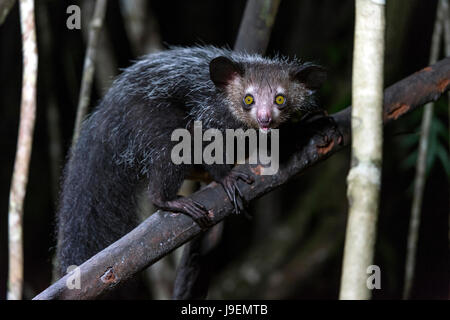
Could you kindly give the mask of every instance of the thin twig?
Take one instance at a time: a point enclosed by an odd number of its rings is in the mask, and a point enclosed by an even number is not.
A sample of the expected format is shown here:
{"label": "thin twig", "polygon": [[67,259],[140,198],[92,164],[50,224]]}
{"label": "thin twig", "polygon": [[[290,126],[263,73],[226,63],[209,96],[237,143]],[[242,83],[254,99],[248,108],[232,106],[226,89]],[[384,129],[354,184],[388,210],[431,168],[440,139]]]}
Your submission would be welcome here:
{"label": "thin twig", "polygon": [[29,165],[32,148],[32,144],[36,112],[36,88],[38,57],[37,52],[34,10],[34,0],[20,0],[20,20],[22,36],[23,68],[20,120],[16,155],[11,185],[9,203],[9,265],[8,288],[7,298],[10,300],[17,300],[22,298],[23,282],[23,231],[22,226],[23,210],[23,206],[28,179]]}
{"label": "thin twig", "polygon": [[45,101],[46,105],[46,110],[48,137],[50,172],[51,177],[50,182],[53,200],[55,202],[57,201],[58,193],[61,162],[63,158],[61,135],[59,123],[60,115],[55,95],[53,88],[55,88],[53,77],[51,75],[55,74],[51,56],[54,46],[52,36],[53,36],[49,21],[50,22],[48,8],[44,2],[42,2],[38,5],[36,21],[40,27],[39,40],[41,45],[40,58],[43,64],[47,66],[45,75],[40,80],[44,83],[43,87],[47,88],[46,95],[49,98]]}
{"label": "thin twig", "polygon": [[[97,46],[97,51],[95,55],[94,68],[95,68],[94,77],[95,84],[102,96],[109,87],[110,87],[114,77],[117,73],[118,68],[116,58],[113,53],[114,53],[113,46],[107,32],[107,28],[103,27],[99,30]],[[91,32],[89,27],[90,23],[90,18],[93,17],[93,13],[95,10],[96,2],[91,0],[83,0],[81,4],[83,9],[81,13],[81,23],[83,39],[88,43]]]}
{"label": "thin twig", "polygon": [[0,26],[3,24],[6,19],[7,16],[14,5],[16,1],[17,0],[0,0]]}
{"label": "thin twig", "polygon": [[[408,299],[410,298],[415,269],[417,245],[419,235],[420,219],[420,215],[422,207],[423,195],[426,178],[426,168],[430,129],[433,116],[433,109],[434,103],[428,103],[424,108],[424,113],[422,118],[421,131],[414,184],[414,191],[408,235],[405,268],[405,274],[403,290],[403,299]],[[430,52],[430,64],[435,63],[438,58],[443,30],[442,0],[438,2]]]}
{"label": "thin twig", "polygon": [[107,0],[97,0],[93,17],[90,26],[88,45],[84,62],[83,73],[76,119],[72,143],[72,147],[76,144],[81,129],[82,123],[87,113],[90,100],[95,66],[95,62],[100,31],[102,27],[106,11]]}
{"label": "thin twig", "polygon": [[[82,290],[69,290],[66,285],[66,281],[70,280],[73,274],[66,275],[33,299],[92,299],[112,290],[120,284],[199,234],[202,230],[188,216],[161,211],[157,211],[129,233],[82,264],[79,269]],[[252,165],[239,165],[234,169],[251,175],[255,181],[251,186],[243,182],[238,182],[246,202],[255,199],[286,183],[312,166],[328,158],[348,145],[350,140],[350,131],[351,107],[331,116],[335,122],[326,121],[312,136],[305,136],[302,130],[298,138],[304,140],[303,146],[281,165],[277,173],[271,176],[261,175],[261,167]],[[450,89],[450,57],[411,75],[385,90],[383,119],[385,124],[393,121],[424,104],[437,99]],[[234,207],[221,186],[213,182],[205,188],[193,194],[190,198],[201,203],[209,209],[213,222],[217,223],[233,212]]]}
{"label": "thin twig", "polygon": [[[450,55],[450,7],[449,0],[443,0],[442,3],[443,12],[444,26],[445,51],[445,54],[448,58]],[[448,135],[449,133],[449,152],[450,150],[450,93],[448,93],[448,119],[449,127],[448,125],[449,130]],[[450,210],[449,212],[449,228],[448,232],[449,248],[450,250]],[[449,209],[450,207],[450,196],[449,198]],[[450,192],[450,182],[449,184],[449,194]]]}

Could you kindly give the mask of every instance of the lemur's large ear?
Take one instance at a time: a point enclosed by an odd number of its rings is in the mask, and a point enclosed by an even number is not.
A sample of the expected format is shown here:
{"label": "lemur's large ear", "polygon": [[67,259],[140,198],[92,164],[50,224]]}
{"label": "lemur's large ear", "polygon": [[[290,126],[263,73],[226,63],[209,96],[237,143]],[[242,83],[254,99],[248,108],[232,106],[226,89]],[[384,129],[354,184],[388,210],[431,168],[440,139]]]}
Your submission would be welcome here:
{"label": "lemur's large ear", "polygon": [[322,84],[323,84],[327,77],[326,72],[324,68],[318,65],[308,63],[300,66],[292,71],[290,75],[292,80],[297,81],[304,84],[308,88],[314,90],[320,88]]}
{"label": "lemur's large ear", "polygon": [[210,77],[216,86],[222,88],[229,84],[229,82],[233,80],[236,76],[242,76],[243,72],[240,66],[235,62],[224,56],[220,56],[215,58],[211,61],[209,65],[210,73]]}

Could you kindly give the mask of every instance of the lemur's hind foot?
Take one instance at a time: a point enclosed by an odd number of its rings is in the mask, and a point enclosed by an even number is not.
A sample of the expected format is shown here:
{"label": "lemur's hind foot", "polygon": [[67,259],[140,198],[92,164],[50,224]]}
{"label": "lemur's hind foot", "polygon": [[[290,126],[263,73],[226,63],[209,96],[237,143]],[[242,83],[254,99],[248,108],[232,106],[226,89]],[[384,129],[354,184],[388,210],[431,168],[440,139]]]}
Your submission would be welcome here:
{"label": "lemur's hind foot", "polygon": [[171,212],[180,213],[184,214],[192,218],[202,229],[206,229],[213,224],[208,214],[208,210],[200,203],[190,198],[182,197],[176,198],[178,199],[168,201],[158,200],[154,201],[154,205],[160,209]]}

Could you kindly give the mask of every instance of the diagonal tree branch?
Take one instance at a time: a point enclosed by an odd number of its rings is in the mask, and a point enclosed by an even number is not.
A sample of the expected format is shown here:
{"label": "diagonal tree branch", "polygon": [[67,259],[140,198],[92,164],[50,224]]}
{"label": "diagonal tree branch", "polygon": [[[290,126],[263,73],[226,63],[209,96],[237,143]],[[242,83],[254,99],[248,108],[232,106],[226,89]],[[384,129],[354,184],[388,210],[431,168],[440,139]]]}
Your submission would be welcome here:
{"label": "diagonal tree branch", "polygon": [[[93,299],[112,290],[135,274],[158,260],[192,238],[201,233],[201,229],[187,216],[163,211],[158,211],[129,233],[81,265],[79,270],[81,277],[81,289],[68,289],[66,284],[75,273],[66,275],[33,299]],[[319,132],[311,136],[309,140],[285,162],[281,163],[279,171],[273,176],[264,176],[260,174],[261,166],[241,165],[234,169],[254,175],[255,182],[251,185],[243,183],[239,185],[246,200],[250,201],[267,193],[290,180],[290,179],[345,147],[350,142],[350,122],[351,108],[349,107],[331,116],[335,123],[324,122]],[[436,100],[450,88],[450,58],[446,58],[433,65],[411,75],[386,89],[384,95],[383,119],[385,124],[390,122],[432,100]],[[233,212],[233,207],[222,187],[214,182],[205,188],[195,193],[191,197],[209,208],[213,221],[217,223]]]}

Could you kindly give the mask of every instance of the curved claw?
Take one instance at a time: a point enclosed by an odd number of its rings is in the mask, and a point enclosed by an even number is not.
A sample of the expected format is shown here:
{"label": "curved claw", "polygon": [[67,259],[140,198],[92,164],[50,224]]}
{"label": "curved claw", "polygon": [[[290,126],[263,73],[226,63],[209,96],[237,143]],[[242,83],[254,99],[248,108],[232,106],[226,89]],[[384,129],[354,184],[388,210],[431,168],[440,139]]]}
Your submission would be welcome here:
{"label": "curved claw", "polygon": [[236,181],[239,179],[249,184],[253,183],[255,181],[251,175],[242,172],[236,171],[231,171],[229,175],[220,182],[224,189],[228,197],[233,204],[235,209],[236,214],[244,213],[245,216],[248,217],[250,216],[244,207],[248,204],[247,203]]}
{"label": "curved claw", "polygon": [[[235,192],[237,192],[239,197],[237,198],[241,200],[242,204],[241,208],[241,211],[247,219],[251,219],[252,217],[246,209],[246,207],[248,204],[248,203],[242,193],[237,184],[235,184]],[[235,194],[236,196],[236,193]]]}
{"label": "curved claw", "polygon": [[235,213],[237,214],[241,213],[239,212],[241,211],[237,201],[235,192],[236,188],[235,180],[227,177],[228,178],[225,178],[222,185],[228,197],[233,204],[235,209]]}
{"label": "curved claw", "polygon": [[206,229],[212,225],[212,222],[208,214],[208,210],[201,203],[189,198],[181,197],[177,199],[169,201],[160,201],[153,204],[157,207],[163,210],[184,214],[190,217],[199,225],[202,230]]}
{"label": "curved claw", "polygon": [[254,180],[253,176],[249,175],[249,174],[234,170],[232,171],[231,171],[230,175],[236,178],[236,179],[240,179],[247,183],[247,184],[251,184],[255,181]]}

